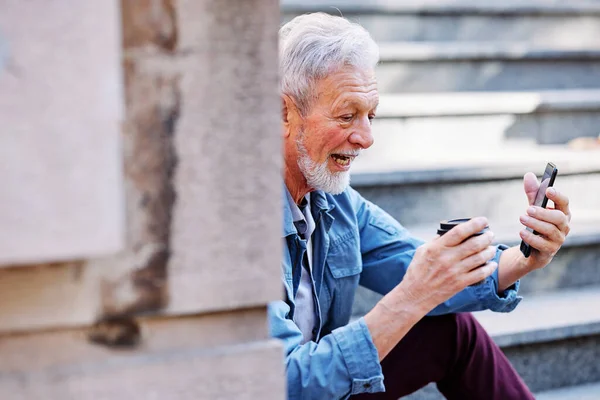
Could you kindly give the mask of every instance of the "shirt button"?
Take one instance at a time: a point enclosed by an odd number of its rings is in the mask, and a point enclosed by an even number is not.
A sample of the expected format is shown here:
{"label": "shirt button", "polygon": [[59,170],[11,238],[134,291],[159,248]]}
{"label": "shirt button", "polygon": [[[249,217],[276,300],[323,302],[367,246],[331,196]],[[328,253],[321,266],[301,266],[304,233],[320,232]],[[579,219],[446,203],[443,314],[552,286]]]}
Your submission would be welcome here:
{"label": "shirt button", "polygon": [[366,383],[362,385],[364,386],[363,387],[367,389],[371,387],[371,384],[370,383]]}

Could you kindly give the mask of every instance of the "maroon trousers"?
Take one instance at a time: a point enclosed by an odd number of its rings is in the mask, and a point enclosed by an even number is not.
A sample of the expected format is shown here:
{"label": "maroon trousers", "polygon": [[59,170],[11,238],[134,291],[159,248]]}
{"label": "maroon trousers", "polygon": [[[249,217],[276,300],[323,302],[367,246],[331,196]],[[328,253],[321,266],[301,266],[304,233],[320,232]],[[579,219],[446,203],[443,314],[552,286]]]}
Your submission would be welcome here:
{"label": "maroon trousers", "polygon": [[352,400],[396,400],[421,388],[432,382],[436,383],[439,390],[447,399],[474,400],[525,400],[534,399],[532,394],[502,352],[471,314],[465,313],[431,317],[426,317],[416,324],[382,362],[386,393],[353,395]]}

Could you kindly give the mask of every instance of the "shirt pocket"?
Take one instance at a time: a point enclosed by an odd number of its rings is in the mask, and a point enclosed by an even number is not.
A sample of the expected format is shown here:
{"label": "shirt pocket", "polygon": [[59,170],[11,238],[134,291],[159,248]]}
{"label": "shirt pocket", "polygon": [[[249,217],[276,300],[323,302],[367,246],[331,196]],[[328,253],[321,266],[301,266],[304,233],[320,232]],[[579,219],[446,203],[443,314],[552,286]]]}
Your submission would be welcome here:
{"label": "shirt pocket", "polygon": [[327,266],[327,270],[325,274],[325,285],[328,295],[326,312],[329,316],[328,321],[332,326],[332,328],[346,324],[350,319],[356,288],[357,288],[362,270],[362,259],[358,243],[358,238],[354,235],[337,240],[332,241],[326,260]]}
{"label": "shirt pocket", "polygon": [[327,257],[327,264],[333,278],[339,279],[359,275],[362,270],[362,263],[359,246],[358,245],[356,235],[346,235],[343,237],[339,238],[332,242]]}

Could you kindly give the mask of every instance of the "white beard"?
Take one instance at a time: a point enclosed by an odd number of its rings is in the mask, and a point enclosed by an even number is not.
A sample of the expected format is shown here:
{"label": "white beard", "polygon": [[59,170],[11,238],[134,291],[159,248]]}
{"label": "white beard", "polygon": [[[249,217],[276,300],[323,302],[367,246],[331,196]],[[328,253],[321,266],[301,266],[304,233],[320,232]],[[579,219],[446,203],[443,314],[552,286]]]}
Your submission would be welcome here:
{"label": "white beard", "polygon": [[310,157],[304,144],[304,135],[301,131],[296,142],[299,155],[298,164],[300,170],[304,176],[309,187],[316,190],[320,190],[335,195],[342,193],[348,186],[350,182],[350,171],[331,172],[328,167],[328,158],[322,163],[315,163]]}

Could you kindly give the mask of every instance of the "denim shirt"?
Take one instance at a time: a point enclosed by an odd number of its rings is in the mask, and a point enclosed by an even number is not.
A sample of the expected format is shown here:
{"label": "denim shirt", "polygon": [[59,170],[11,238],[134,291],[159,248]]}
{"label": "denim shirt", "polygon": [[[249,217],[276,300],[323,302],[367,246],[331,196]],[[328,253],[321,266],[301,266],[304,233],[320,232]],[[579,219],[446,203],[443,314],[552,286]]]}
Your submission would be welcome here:
{"label": "denim shirt", "polygon": [[[294,298],[299,286],[302,257],[306,248],[296,231],[288,204],[284,197],[282,277],[286,299],[269,303],[268,313],[271,336],[283,340],[289,399],[345,399],[354,394],[385,391],[382,371],[372,338],[363,318],[350,321],[355,291],[359,284],[381,294],[386,294],[402,280],[416,250],[424,242],[411,236],[407,230],[381,209],[361,196],[351,187],[338,196],[318,191],[312,193],[312,211],[317,226],[313,236],[313,276],[317,299],[314,340],[301,345],[303,334],[293,321],[295,309]],[[497,271],[480,285],[469,287],[435,308],[430,315],[491,309],[500,312],[509,312],[517,306],[521,298],[517,296],[518,282],[498,296],[498,278]],[[507,247],[502,245],[497,248],[495,262],[499,261],[500,253]]]}

